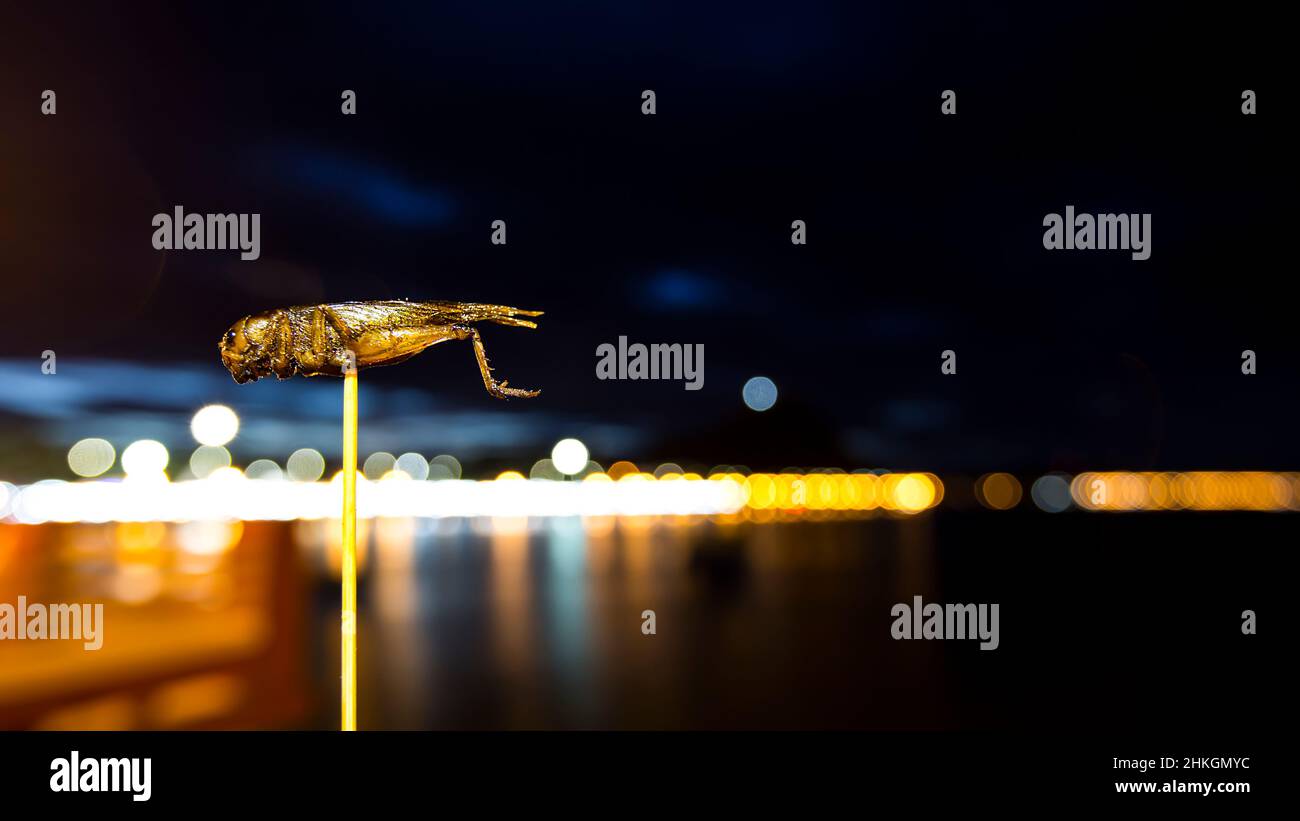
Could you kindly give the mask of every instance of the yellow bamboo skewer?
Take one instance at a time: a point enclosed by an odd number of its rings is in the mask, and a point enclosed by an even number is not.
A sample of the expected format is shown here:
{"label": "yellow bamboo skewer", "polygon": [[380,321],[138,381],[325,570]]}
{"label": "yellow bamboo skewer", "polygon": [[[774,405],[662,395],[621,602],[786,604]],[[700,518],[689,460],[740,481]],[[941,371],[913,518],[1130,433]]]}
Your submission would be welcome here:
{"label": "yellow bamboo skewer", "polygon": [[356,524],[356,488],[358,416],[357,371],[355,366],[345,369],[343,400],[343,478],[342,545],[341,683],[342,731],[356,731],[356,653],[357,647]]}

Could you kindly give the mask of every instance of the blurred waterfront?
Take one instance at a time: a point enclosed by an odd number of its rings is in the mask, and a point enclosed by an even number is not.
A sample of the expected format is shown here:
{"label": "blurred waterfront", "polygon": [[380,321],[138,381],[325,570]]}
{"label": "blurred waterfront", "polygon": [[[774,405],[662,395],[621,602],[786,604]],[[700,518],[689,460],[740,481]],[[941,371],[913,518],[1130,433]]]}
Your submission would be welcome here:
{"label": "blurred waterfront", "polygon": [[[1294,562],[1287,551],[1294,528],[1289,514],[1173,512],[1128,516],[975,509],[816,522],[726,523],[699,517],[609,517],[378,519],[363,522],[360,642],[360,726],[370,729],[639,728],[1018,728],[1176,727],[1193,713],[1203,725],[1246,726],[1271,721],[1283,689],[1275,638],[1240,635],[1240,610],[1279,600]],[[103,729],[276,727],[334,729],[337,725],[338,589],[330,521],[209,524],[0,525],[0,601],[106,601],[104,649],[87,653],[77,642],[0,642],[0,725],[9,728]],[[892,641],[890,607],[918,595],[929,601],[1002,603],[1002,641],[996,653],[981,652],[974,641]],[[1223,699],[1239,679],[1256,682],[1250,699]],[[655,610],[656,634],[642,634],[642,612]]]}
{"label": "blurred waterfront", "polygon": [[[379,728],[709,728],[1020,729],[1179,728],[1194,714],[1201,727],[1267,726],[1285,694],[1276,639],[1240,634],[1241,609],[1278,599],[1294,562],[1286,549],[1295,531],[1288,515],[1179,513],[1135,517],[936,511],[917,517],[759,525],[675,524],[620,519],[617,526],[585,530],[577,520],[553,519],[532,531],[487,531],[450,519],[414,540],[411,550],[380,551],[362,590],[361,725]],[[944,602],[1001,602],[1003,642],[996,652],[981,652],[977,642],[891,640],[891,606],[914,598]],[[319,591],[317,634],[325,682],[337,674],[333,586]],[[1254,682],[1251,699],[1224,699],[1241,680]],[[657,635],[641,634],[641,613],[656,610]],[[328,697],[316,725],[334,726],[333,701]]]}

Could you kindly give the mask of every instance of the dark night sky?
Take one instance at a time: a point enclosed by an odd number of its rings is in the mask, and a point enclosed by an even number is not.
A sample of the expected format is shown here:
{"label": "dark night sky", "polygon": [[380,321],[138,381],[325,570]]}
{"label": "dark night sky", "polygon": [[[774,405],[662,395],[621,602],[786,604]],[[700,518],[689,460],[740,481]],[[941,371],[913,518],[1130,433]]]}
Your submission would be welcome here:
{"label": "dark night sky", "polygon": [[[777,468],[790,464],[932,468],[1296,468],[1300,398],[1288,257],[1291,162],[1283,27],[1237,4],[1220,16],[1135,11],[1129,4],[1046,4],[1033,10],[874,4],[751,6],[484,3],[234,8],[133,3],[127,12],[97,3],[80,12],[5,11],[0,88],[0,260],[6,321],[0,325],[0,355],[15,369],[53,348],[68,379],[88,357],[220,371],[214,344],[239,315],[291,303],[400,297],[496,302],[547,310],[540,331],[486,328],[487,351],[512,384],[544,388],[543,397],[508,412],[580,434],[601,424],[641,431],[640,455]],[[252,263],[223,252],[163,254],[150,247],[151,216],[179,204],[198,212],[260,212],[263,257]],[[1041,218],[1070,204],[1088,212],[1152,212],[1153,257],[1043,251]],[[706,345],[705,390],[687,393],[676,383],[597,382],[594,349],[617,338]],[[379,390],[417,389],[447,408],[490,410],[468,350],[446,346],[366,379]],[[739,387],[753,374],[770,375],[782,392],[777,408],[762,416],[743,409]],[[958,90],[958,116],[939,116],[939,91]],[[958,351],[959,375],[940,377],[939,351]],[[1238,113],[1243,87],[1260,94],[1259,116]],[[151,406],[145,377],[136,396],[99,409]],[[42,414],[9,404],[5,417],[22,428]],[[789,244],[790,220],[808,221],[809,245]],[[1260,374],[1240,375],[1241,349],[1259,352]],[[358,116],[339,114],[341,89],[358,91]],[[57,90],[59,114],[40,116],[39,92]],[[489,244],[491,220],[508,221],[509,245]],[[657,91],[658,114],[640,115],[643,88]],[[193,406],[214,398],[205,386],[184,400]]]}

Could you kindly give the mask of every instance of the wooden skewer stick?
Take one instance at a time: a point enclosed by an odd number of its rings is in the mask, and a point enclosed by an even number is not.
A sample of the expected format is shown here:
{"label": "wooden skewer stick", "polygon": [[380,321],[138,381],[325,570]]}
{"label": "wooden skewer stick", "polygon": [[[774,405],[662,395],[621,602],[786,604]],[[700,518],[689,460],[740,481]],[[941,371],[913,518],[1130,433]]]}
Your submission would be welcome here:
{"label": "wooden skewer stick", "polygon": [[356,367],[345,369],[343,393],[343,488],[341,577],[342,581],[341,648],[341,685],[342,731],[353,731],[357,729],[356,714],[357,666],[357,606],[356,499],[358,408],[358,388]]}

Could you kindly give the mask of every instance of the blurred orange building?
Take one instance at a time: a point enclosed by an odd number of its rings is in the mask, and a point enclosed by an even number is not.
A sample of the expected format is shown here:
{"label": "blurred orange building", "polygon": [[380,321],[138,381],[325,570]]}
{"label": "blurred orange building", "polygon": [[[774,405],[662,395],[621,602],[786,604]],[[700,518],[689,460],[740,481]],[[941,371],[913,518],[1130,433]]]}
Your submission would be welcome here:
{"label": "blurred orange building", "polygon": [[78,640],[0,640],[0,729],[146,730],[294,727],[304,722],[311,705],[307,677],[305,584],[287,522],[195,522],[180,524],[146,523],[0,525],[0,601],[15,604],[19,595],[31,603],[103,603],[103,648],[90,651]]}

